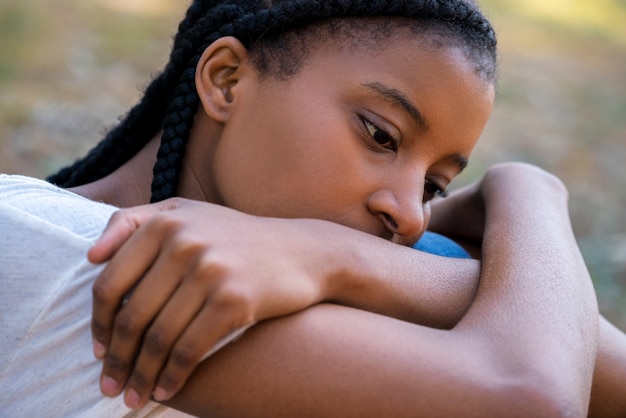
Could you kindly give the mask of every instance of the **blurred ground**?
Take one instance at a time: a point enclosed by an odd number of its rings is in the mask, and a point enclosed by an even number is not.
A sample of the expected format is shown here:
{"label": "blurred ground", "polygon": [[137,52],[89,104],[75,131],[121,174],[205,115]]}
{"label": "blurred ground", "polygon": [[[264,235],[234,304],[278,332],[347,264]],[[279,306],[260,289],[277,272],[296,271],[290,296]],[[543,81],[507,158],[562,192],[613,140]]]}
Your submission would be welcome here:
{"label": "blurred ground", "polygon": [[[595,282],[603,314],[626,330],[626,134],[626,0],[482,0],[498,32],[501,51],[501,78],[497,108],[467,172],[457,184],[467,182],[479,176],[489,164],[505,160],[521,160],[537,164],[560,176],[570,188],[572,218],[579,241]],[[85,153],[119,117],[139,98],[141,89],[166,62],[171,38],[188,2],[168,0],[1,0],[0,9],[0,172],[22,173],[42,177]]]}

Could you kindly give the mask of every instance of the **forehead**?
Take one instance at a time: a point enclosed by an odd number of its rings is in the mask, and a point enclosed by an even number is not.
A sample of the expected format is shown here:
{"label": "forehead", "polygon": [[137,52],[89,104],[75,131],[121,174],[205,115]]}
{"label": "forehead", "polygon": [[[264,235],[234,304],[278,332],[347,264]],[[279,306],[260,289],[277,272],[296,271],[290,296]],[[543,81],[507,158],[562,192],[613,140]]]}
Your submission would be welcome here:
{"label": "forehead", "polygon": [[476,71],[476,67],[466,52],[465,47],[457,44],[444,42],[439,35],[428,32],[416,33],[412,28],[401,26],[383,36],[373,36],[368,43],[355,40],[345,42],[338,38],[320,43],[311,51],[302,67],[302,78],[310,78],[316,71],[330,83],[333,78],[351,79],[355,82],[360,78],[363,85],[370,85],[381,82],[406,95],[428,95],[434,97],[445,96],[445,91],[456,91],[460,96],[451,102],[465,102],[482,97],[493,99],[494,86],[490,80],[485,79]]}
{"label": "forehead", "polygon": [[[473,65],[460,47],[433,43],[428,34],[409,36],[394,31],[394,36],[389,36],[372,49],[358,43],[348,46],[338,42],[328,42],[317,47],[307,59],[302,68],[293,78],[298,84],[297,89],[307,96],[307,101],[326,101],[328,105],[352,103],[375,109],[383,102],[395,109],[393,114],[411,119],[429,131],[428,139],[434,148],[447,144],[453,145],[454,151],[466,156],[470,154],[484,127],[491,112],[494,98],[494,87],[477,74]],[[421,116],[422,121],[415,117],[416,112]]]}

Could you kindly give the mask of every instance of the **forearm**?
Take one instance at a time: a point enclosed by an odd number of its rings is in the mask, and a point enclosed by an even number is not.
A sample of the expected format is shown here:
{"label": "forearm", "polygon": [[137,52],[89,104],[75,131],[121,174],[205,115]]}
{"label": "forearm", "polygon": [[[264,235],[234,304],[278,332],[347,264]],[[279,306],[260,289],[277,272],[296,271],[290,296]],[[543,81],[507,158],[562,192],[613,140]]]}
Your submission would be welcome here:
{"label": "forearm", "polygon": [[534,202],[510,199],[489,208],[489,224],[485,236],[484,254],[486,259],[476,299],[463,320],[451,331],[436,330],[353,309],[321,305],[291,317],[264,323],[241,340],[201,366],[175,405],[199,414],[280,416],[286,413],[305,416],[413,416],[417,413],[426,413],[430,416],[502,416],[513,412],[523,416],[550,416],[564,413],[579,417],[586,413],[596,352],[598,314],[592,287],[569,226],[565,195],[558,187],[545,189],[544,178],[530,190],[520,190],[521,197],[533,195],[543,203],[540,212]]}
{"label": "forearm", "polygon": [[535,364],[534,368],[519,368],[520,378],[526,372],[539,373],[532,378],[551,383],[553,394],[576,394],[573,409],[585,408],[588,400],[596,353],[598,312],[592,285],[572,232],[567,211],[567,193],[559,181],[523,167],[514,166],[512,172],[518,178],[538,178],[536,182],[526,180],[519,182],[512,180],[502,183],[492,177],[486,194],[516,188],[516,192],[510,194],[510,198],[493,200],[487,207],[487,219],[483,249],[483,265],[477,298],[467,314],[455,330],[471,330],[488,327],[497,343],[485,349],[497,349],[491,353],[494,365],[512,371],[529,361]]}
{"label": "forearm", "polygon": [[[589,417],[620,417],[626,415],[626,398],[624,388],[626,381],[626,335],[609,323],[604,318],[600,318],[600,333],[598,339],[598,350],[593,377]],[[558,209],[563,214],[557,215],[558,221],[562,223],[563,232],[556,232],[556,241],[552,241],[544,236],[544,232],[557,225],[546,218],[547,230],[541,227],[535,232],[537,237],[544,237],[546,241],[548,263],[544,263],[538,273],[548,273],[547,280],[558,280],[557,275],[551,276],[550,270],[558,271],[563,270],[563,274],[570,277],[582,276],[581,280],[587,283],[582,286],[582,294],[590,292],[585,273],[586,269],[577,250],[568,224],[564,206]],[[435,223],[435,229],[439,232],[453,235],[463,224],[467,228],[465,234],[457,235],[460,239],[468,239],[476,243],[477,231],[485,226],[480,221],[480,217],[475,215],[461,219],[454,216],[450,209],[459,204],[476,206],[474,186],[469,186],[450,198],[457,201],[446,200],[447,207],[438,207],[440,215]],[[465,276],[467,280],[449,282],[469,286],[464,291],[451,297],[461,309],[457,315],[459,320],[466,312],[462,308],[464,304],[473,302],[474,286],[478,286],[478,278],[470,273]],[[554,318],[570,318],[575,321],[576,309],[573,316],[556,312],[546,315],[546,322],[552,322]],[[571,356],[571,365],[573,370],[578,370],[585,362],[578,363],[579,356]],[[551,252],[557,248],[565,248],[574,257],[567,255],[560,257]],[[585,333],[578,341],[587,341],[591,348],[595,336]],[[583,323],[595,320],[595,309],[592,305],[592,313],[582,319]],[[442,314],[450,313],[450,321],[455,324],[454,311],[448,310]],[[553,344],[564,344],[555,333]],[[543,264],[538,259],[532,259],[529,264]],[[443,219],[459,223],[453,227],[451,222],[442,223]],[[394,272],[394,278],[402,277],[402,272]],[[560,309],[561,305],[549,306],[551,310]],[[448,305],[445,301],[437,303],[439,307]],[[442,315],[435,306],[433,312],[437,315]],[[498,247],[501,240],[492,240]],[[564,260],[573,262],[561,265]],[[536,335],[533,329],[529,327],[531,334]],[[412,265],[409,260],[403,266]],[[567,264],[570,264],[570,274],[567,270]],[[589,360],[591,354],[583,355]],[[448,225],[447,229],[442,229],[442,225]],[[455,299],[458,295],[462,295],[462,299]],[[384,313],[383,309],[375,310]],[[541,251],[541,246],[535,248]],[[563,325],[557,325],[561,330]],[[587,378],[581,377],[581,382]],[[393,300],[389,303],[393,307]],[[429,306],[423,303],[422,307]],[[568,242],[563,243],[563,238]],[[585,373],[584,366],[581,370]],[[521,246],[523,242],[517,242]],[[434,269],[438,274],[442,273]]]}
{"label": "forearm", "polygon": [[368,417],[461,416],[466,417],[515,416],[539,416],[540,406],[531,404],[525,396],[498,390],[499,380],[494,374],[492,381],[483,377],[489,366],[489,352],[476,356],[470,344],[464,345],[462,336],[455,336],[454,332],[433,330],[378,315],[339,306],[321,304],[292,316],[266,321],[253,328],[242,337],[201,364],[179,394],[167,404],[193,415],[216,417],[323,417],[334,416],[363,418]]}
{"label": "forearm", "polygon": [[341,306],[321,304],[294,315],[265,322],[253,328],[240,339],[200,365],[183,389],[169,404],[193,415],[217,417],[360,417],[412,417],[416,416],[443,417],[455,416],[472,417],[502,417],[514,411],[521,416],[539,416],[532,413],[542,409],[509,383],[504,389],[497,378],[490,374],[488,354],[475,351],[465,343],[471,341],[453,331],[440,331]]}
{"label": "forearm", "polygon": [[345,230],[338,239],[327,241],[336,243],[337,248],[331,251],[337,255],[334,271],[337,273],[331,277],[326,301],[385,315],[422,325],[438,328],[451,328],[462,318],[473,301],[479,281],[480,265],[479,260],[446,258],[429,254],[405,247],[352,230]]}
{"label": "forearm", "polygon": [[[330,281],[327,301],[386,315],[423,325],[440,328],[450,328],[457,324],[468,310],[474,299],[480,278],[480,262],[476,260],[454,259],[435,256],[396,245],[356,231],[347,229],[323,241],[335,244],[331,254],[340,254],[327,265],[334,265],[337,273]],[[456,191],[445,199],[439,199],[433,206],[430,227],[434,231],[480,247],[484,230],[484,207],[477,183]]]}
{"label": "forearm", "polygon": [[[466,312],[474,298],[475,289],[478,285],[478,272],[471,270],[480,268],[476,260],[448,260],[437,257],[427,261],[428,255],[415,255],[413,250],[393,248],[394,254],[387,256],[382,249],[371,250],[382,257],[369,257],[364,262],[366,266],[369,262],[370,267],[361,267],[364,275],[375,276],[374,271],[380,277],[389,276],[377,289],[387,289],[380,294],[387,294],[390,299],[366,297],[367,287],[361,295],[358,290],[352,292],[353,299],[344,304],[384,314],[388,314],[393,311],[395,317],[402,317],[402,312],[395,311],[404,306],[415,309],[417,313],[419,308],[433,310],[420,313],[419,323],[431,326],[438,321],[447,320],[451,323],[441,326],[448,328],[456,324]],[[620,417],[626,415],[626,396],[623,388],[626,383],[626,336],[601,317],[597,360],[595,366],[591,399],[590,417]],[[440,279],[450,272],[449,267],[455,272],[441,282],[449,285],[448,289],[434,288],[432,302],[422,299],[418,307],[411,298],[413,292],[408,293],[401,288],[402,277],[408,277],[405,286],[408,291],[416,281],[411,274],[425,267],[430,267],[418,277],[426,277],[434,273],[437,277],[419,283],[422,292],[427,291],[423,287]],[[399,269],[395,271],[396,265],[390,266],[381,261],[394,259],[399,253],[404,257]],[[558,247],[558,242],[551,242],[548,246],[552,248]],[[583,340],[593,341],[593,336],[585,335]],[[372,284],[376,282],[375,277],[363,282]],[[569,242],[569,251],[578,252]],[[593,320],[594,314],[592,313],[585,321]],[[459,274],[457,281],[453,279],[453,274]],[[400,304],[396,303],[399,297],[404,302]],[[558,236],[568,236],[572,238],[570,233],[564,234]],[[394,296],[394,286],[399,286]],[[583,265],[579,272],[586,271]],[[431,317],[430,321],[423,319]],[[459,292],[455,293],[455,286]],[[579,255],[574,256],[580,259]]]}
{"label": "forearm", "polygon": [[[322,372],[330,361],[340,364],[344,384],[359,380],[357,402],[366,409],[358,409],[354,403],[347,402],[346,407],[363,412],[376,410],[363,401],[385,392],[366,384],[385,374],[384,387],[395,390],[398,383],[410,388],[393,407],[410,405],[415,392],[428,394],[435,387],[442,395],[431,403],[419,398],[421,407],[410,411],[455,411],[445,401],[450,396],[470,397],[476,411],[497,411],[512,400],[526,402],[533,408],[554,401],[553,392],[566,399],[574,393],[577,397],[576,406],[585,402],[584,388],[589,377],[595,346],[594,321],[597,317],[592,290],[568,223],[566,205],[557,199],[546,205],[550,213],[544,219],[535,202],[503,200],[513,208],[490,210],[491,222],[486,234],[485,255],[490,261],[482,272],[478,298],[461,324],[448,333],[345,307],[321,305],[284,319],[288,324],[293,319],[309,335],[319,339],[305,339],[312,349],[323,346],[324,350],[306,358],[291,334],[282,332],[271,324],[284,324],[283,320],[269,321],[248,332],[241,342],[217,354],[221,358],[256,335],[270,335],[260,346],[280,349],[279,356],[262,365],[270,376],[281,377],[268,371],[278,365],[290,370],[307,369],[285,380],[292,390],[309,391],[310,368]],[[285,220],[274,220],[273,230],[283,231],[289,239],[289,247],[268,248],[255,252],[259,247],[253,239],[247,245],[259,258],[252,258],[253,269],[264,264],[268,253],[288,252],[304,258],[306,268],[285,269],[295,274],[277,274],[270,268],[265,281],[259,281],[258,272],[250,284],[265,283],[258,288],[271,298],[270,308],[276,306],[274,287],[277,277],[291,278],[281,285],[291,289],[292,277],[304,277],[303,285],[311,284],[311,273],[329,273],[326,300],[430,325],[439,322],[451,326],[463,315],[475,297],[479,267],[477,261],[443,259],[406,248],[336,225],[331,227],[321,221],[305,221],[295,233]],[[205,386],[191,384],[186,389],[185,405],[191,408],[207,403],[209,410],[227,401],[220,397],[206,400]],[[282,316],[311,305],[306,292],[304,303],[260,315],[261,319]],[[237,221],[232,224],[245,231],[253,230],[261,221],[230,213]],[[581,346],[580,339],[560,338],[573,331],[582,334],[589,331],[590,344]],[[326,244],[326,259],[310,246],[312,235]],[[348,312],[343,320],[322,314],[322,320],[309,320],[328,310],[341,316]],[[542,348],[548,348],[547,359],[569,358],[554,365],[542,359]],[[271,400],[271,385],[254,395]],[[535,195],[535,184],[527,190],[516,191],[523,196]],[[237,383],[226,377],[220,382],[226,387]],[[190,231],[201,237],[216,235],[194,230]],[[222,247],[240,249],[241,241],[233,248],[226,239]],[[565,384],[553,380],[563,376],[567,379]],[[281,390],[275,396],[290,396]],[[181,207],[183,219],[190,218]],[[316,296],[312,304],[325,299]],[[253,355],[253,361],[266,361]],[[227,238],[233,236],[231,224]],[[286,267],[278,264],[278,273]],[[296,352],[291,352],[289,346],[296,346]],[[383,396],[395,397],[393,391]],[[530,318],[528,324],[519,317]],[[321,395],[325,389],[316,387]]]}

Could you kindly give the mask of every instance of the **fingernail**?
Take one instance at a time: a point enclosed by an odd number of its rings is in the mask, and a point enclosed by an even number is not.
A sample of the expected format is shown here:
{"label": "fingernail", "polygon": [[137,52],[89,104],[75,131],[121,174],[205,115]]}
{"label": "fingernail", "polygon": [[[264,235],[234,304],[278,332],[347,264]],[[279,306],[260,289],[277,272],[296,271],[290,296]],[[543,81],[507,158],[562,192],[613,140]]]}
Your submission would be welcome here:
{"label": "fingernail", "polygon": [[95,339],[92,339],[93,345],[93,349],[94,355],[97,359],[102,360],[106,354],[106,347]]}
{"label": "fingernail", "polygon": [[117,381],[112,378],[108,376],[104,376],[101,381],[101,391],[105,396],[112,397],[117,396],[118,389],[118,385]]}
{"label": "fingernail", "polygon": [[137,392],[133,389],[127,389],[125,395],[124,400],[126,405],[130,408],[135,409],[139,407],[140,402],[140,398]]}
{"label": "fingernail", "polygon": [[161,402],[169,400],[170,396],[167,391],[160,387],[157,387],[154,392],[153,395],[154,400],[158,402]]}

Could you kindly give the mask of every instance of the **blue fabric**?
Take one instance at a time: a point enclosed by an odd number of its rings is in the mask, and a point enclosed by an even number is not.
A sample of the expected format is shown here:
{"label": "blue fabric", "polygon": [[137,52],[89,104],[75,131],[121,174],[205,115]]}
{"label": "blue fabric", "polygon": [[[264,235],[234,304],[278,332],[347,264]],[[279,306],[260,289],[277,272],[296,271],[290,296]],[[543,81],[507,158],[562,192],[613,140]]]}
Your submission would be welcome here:
{"label": "blue fabric", "polygon": [[413,246],[413,248],[421,251],[441,256],[455,258],[471,258],[469,254],[460,245],[448,238],[438,234],[430,232],[426,232],[422,238]]}

